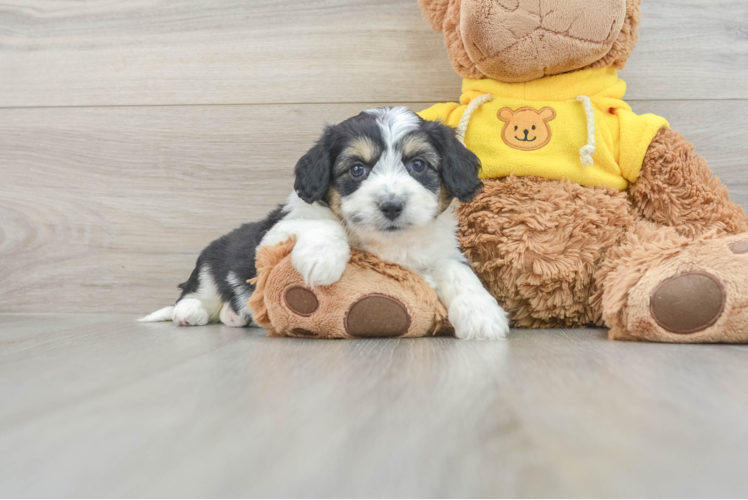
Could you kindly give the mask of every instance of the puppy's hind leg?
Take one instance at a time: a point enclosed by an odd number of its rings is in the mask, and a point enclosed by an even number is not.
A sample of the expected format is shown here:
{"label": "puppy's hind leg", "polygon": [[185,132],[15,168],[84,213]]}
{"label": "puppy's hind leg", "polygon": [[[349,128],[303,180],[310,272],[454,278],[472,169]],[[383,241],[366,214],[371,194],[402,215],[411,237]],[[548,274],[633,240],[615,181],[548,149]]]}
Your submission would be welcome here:
{"label": "puppy's hind leg", "polygon": [[251,323],[251,318],[252,317],[248,318],[243,315],[236,313],[230,303],[224,303],[219,315],[220,322],[226,325],[231,327],[235,327],[239,328],[247,326]]}
{"label": "puppy's hind leg", "polygon": [[218,320],[223,303],[209,267],[203,264],[195,281],[194,273],[184,287],[184,293],[175,305],[171,316],[173,321],[182,326],[201,326]]}
{"label": "puppy's hind leg", "polygon": [[172,320],[180,326],[202,326],[210,323],[210,314],[199,299],[191,297],[187,297],[180,300],[175,306],[172,312]]}
{"label": "puppy's hind leg", "polygon": [[253,318],[252,311],[248,304],[249,299],[253,291],[252,287],[234,271],[230,271],[226,277],[226,283],[230,286],[233,293],[233,297],[231,301],[223,304],[219,316],[220,321],[228,326],[235,327],[244,327],[251,324]]}

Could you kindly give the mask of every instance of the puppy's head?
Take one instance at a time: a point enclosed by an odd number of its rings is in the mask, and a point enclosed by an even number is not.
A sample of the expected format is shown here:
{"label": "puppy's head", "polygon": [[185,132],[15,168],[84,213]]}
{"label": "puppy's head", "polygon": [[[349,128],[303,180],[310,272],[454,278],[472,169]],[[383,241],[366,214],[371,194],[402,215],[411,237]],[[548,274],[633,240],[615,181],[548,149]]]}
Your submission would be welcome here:
{"label": "puppy's head", "polygon": [[328,126],[316,145],[297,163],[295,189],[299,197],[308,203],[323,201],[352,229],[368,230],[393,235],[427,224],[443,212],[454,198],[464,202],[473,198],[482,185],[477,175],[480,167],[478,158],[455,139],[453,129],[440,123],[424,121],[405,107],[385,108],[368,110],[337,125]]}

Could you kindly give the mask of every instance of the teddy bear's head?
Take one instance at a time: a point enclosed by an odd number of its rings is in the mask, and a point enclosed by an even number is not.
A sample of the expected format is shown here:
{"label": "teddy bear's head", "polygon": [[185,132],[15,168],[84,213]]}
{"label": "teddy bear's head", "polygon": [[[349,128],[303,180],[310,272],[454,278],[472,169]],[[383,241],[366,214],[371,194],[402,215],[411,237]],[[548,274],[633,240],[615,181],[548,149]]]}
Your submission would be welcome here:
{"label": "teddy bear's head", "polygon": [[450,58],[456,71],[464,78],[480,79],[489,78],[508,83],[517,83],[582,69],[606,67],[623,68],[637,41],[641,0],[418,0],[423,12],[437,31],[443,31]]}

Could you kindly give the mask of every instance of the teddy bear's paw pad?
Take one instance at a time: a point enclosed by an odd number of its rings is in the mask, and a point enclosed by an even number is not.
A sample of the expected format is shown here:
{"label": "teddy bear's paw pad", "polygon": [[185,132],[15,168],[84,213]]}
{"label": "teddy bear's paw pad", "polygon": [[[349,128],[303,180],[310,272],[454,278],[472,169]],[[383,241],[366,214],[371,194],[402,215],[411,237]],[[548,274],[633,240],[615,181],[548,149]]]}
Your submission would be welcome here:
{"label": "teddy bear's paw pad", "polygon": [[288,308],[297,315],[307,317],[312,315],[319,308],[319,302],[313,291],[301,286],[293,286],[288,288],[284,294],[285,303]]}
{"label": "teddy bear's paw pad", "polygon": [[731,244],[729,247],[732,252],[737,255],[748,254],[748,241],[742,241]]}
{"label": "teddy bear's paw pad", "polygon": [[724,310],[726,301],[726,295],[724,286],[716,277],[708,273],[699,271],[681,273],[660,283],[655,289],[651,296],[650,307],[653,318],[664,329],[672,333],[685,335],[700,332],[715,324],[721,316]]}
{"label": "teddy bear's paw pad", "polygon": [[398,337],[407,333],[411,322],[411,318],[405,306],[399,301],[389,296],[378,294],[369,294],[359,299],[353,303],[346,314],[344,324],[346,332],[350,335],[356,337]]}

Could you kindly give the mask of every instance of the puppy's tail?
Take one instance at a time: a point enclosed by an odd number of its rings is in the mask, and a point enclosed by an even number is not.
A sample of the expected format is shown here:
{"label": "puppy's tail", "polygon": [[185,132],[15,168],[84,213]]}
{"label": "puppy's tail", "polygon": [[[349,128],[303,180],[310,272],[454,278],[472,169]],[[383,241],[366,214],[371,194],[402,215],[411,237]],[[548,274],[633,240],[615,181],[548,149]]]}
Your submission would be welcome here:
{"label": "puppy's tail", "polygon": [[172,321],[172,313],[174,309],[174,306],[168,306],[154,312],[148,315],[137,320],[139,322],[151,322]]}

